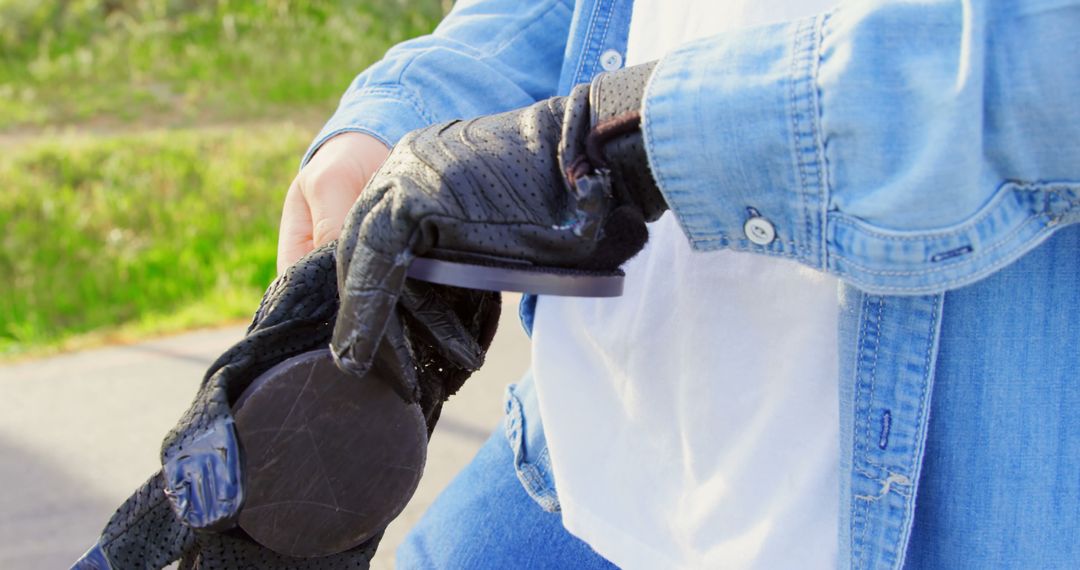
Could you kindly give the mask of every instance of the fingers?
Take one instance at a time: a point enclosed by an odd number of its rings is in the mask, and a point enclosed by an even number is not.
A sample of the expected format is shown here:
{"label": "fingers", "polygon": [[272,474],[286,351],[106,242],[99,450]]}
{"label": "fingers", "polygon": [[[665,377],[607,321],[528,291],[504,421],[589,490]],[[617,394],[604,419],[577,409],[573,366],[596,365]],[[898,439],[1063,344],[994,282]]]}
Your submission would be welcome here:
{"label": "fingers", "polygon": [[194,439],[187,442],[183,451],[163,462],[164,492],[178,518],[192,528],[217,530],[229,528],[233,525],[241,507],[243,499],[242,479],[239,462],[239,445],[231,418],[219,418]]}
{"label": "fingers", "polygon": [[461,321],[456,311],[440,294],[440,286],[413,280],[403,293],[400,304],[417,326],[413,329],[419,338],[431,345],[444,357],[458,367],[471,371],[479,369],[482,364],[485,350]]}
{"label": "fingers", "polygon": [[354,243],[339,242],[338,263],[338,278],[343,284],[339,292],[340,306],[331,343],[331,348],[336,362],[340,368],[357,376],[363,376],[370,370],[378,348],[386,332],[405,282],[407,268],[413,257],[403,244],[401,253],[394,255],[382,254],[368,247],[361,241]]}
{"label": "fingers", "polygon": [[412,403],[419,402],[422,394],[415,366],[415,359],[410,351],[400,319],[396,314],[392,314],[389,320],[386,332],[378,348],[378,354],[372,366],[370,374],[382,381],[388,382],[395,391],[405,402]]}
{"label": "fingers", "polygon": [[281,219],[278,249],[278,274],[282,273],[291,265],[318,247],[337,239],[350,209],[362,190],[366,177],[336,172],[321,172],[310,175],[299,175],[287,193]]}
{"label": "fingers", "polygon": [[360,133],[342,133],[326,141],[293,182],[286,196],[280,225],[277,268],[279,274],[313,249],[337,239],[350,208],[389,152],[388,147],[373,137]]}
{"label": "fingers", "polygon": [[363,184],[358,186],[347,180],[336,178],[310,188],[305,194],[310,208],[312,228],[312,247],[317,248],[338,238],[349,211],[363,188]]}
{"label": "fingers", "polygon": [[311,211],[300,187],[300,177],[296,178],[288,190],[283,208],[279,231],[277,261],[277,270],[280,275],[289,267],[302,257],[314,249],[313,240],[313,227]]}

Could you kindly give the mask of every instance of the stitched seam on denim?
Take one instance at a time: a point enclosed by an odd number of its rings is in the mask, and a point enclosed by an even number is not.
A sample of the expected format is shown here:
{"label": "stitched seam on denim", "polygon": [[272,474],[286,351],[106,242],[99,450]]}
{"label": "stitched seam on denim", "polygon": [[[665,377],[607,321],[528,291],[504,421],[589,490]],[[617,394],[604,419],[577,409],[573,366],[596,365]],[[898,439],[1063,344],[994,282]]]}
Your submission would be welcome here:
{"label": "stitched seam on denim", "polygon": [[[909,456],[908,474],[900,474],[909,479],[908,483],[893,481],[877,481],[881,485],[889,484],[886,488],[888,492],[893,492],[903,500],[903,513],[899,524],[888,526],[882,530],[893,537],[880,550],[884,558],[878,561],[898,569],[904,560],[904,547],[910,535],[910,521],[914,511],[913,503],[916,486],[914,482],[915,464],[925,445],[925,427],[924,420],[930,403],[926,401],[929,382],[923,381],[920,385],[919,400],[921,404],[916,420],[917,424],[916,442],[922,442]],[[932,351],[939,314],[939,304],[935,299],[929,327],[924,355],[923,380],[927,379],[931,373]],[[860,537],[865,538],[867,528],[863,528]],[[876,501],[868,500],[864,502],[868,511],[869,504]],[[864,470],[856,468],[860,473],[869,476]],[[884,298],[881,299],[881,308],[884,308]],[[885,493],[879,498],[887,498]],[[853,547],[853,553],[859,550]]]}
{"label": "stitched seam on denim", "polygon": [[549,449],[546,445],[538,455],[535,462],[538,465],[550,464],[550,456]]}
{"label": "stitched seam on denim", "polygon": [[[932,374],[931,366],[932,358],[932,350],[936,325],[938,318],[939,304],[935,300],[931,314],[924,355],[924,365],[919,400],[921,404],[917,418],[917,426],[920,426],[920,431],[925,431],[922,421],[928,407],[927,394],[928,380]],[[915,465],[917,459],[913,453],[910,459],[908,470],[909,474],[914,475]]]}
{"label": "stitched seam on denim", "polygon": [[[735,239],[722,235],[717,237],[707,236],[696,238],[693,241],[700,242],[721,241],[738,244],[742,247],[753,248],[764,248],[768,246],[762,246],[753,242],[748,239],[739,238]],[[768,245],[779,244],[789,246],[796,250],[799,250],[799,244],[793,241],[785,240],[775,240]]]}
{"label": "stitched seam on denim", "polygon": [[[867,346],[870,330],[871,321],[868,317],[874,296],[866,294],[863,299],[863,304],[860,316],[861,323],[858,344],[856,375],[857,388],[855,401],[857,409],[861,401],[868,396],[862,395],[873,384],[866,381],[868,373],[866,360]],[[863,415],[856,410],[854,432],[855,454],[853,463],[858,466],[861,459],[863,442],[858,434],[866,430],[862,427]],[[880,315],[875,321],[880,324]],[[876,347],[874,353],[876,359]]]}
{"label": "stitched seam on denim", "polygon": [[810,60],[810,46],[805,45],[810,32],[807,28],[806,21],[801,21],[796,29],[792,46],[791,79],[788,92],[792,124],[792,143],[795,156],[795,164],[799,179],[799,200],[802,217],[802,228],[806,234],[805,238],[809,244],[810,226],[807,210],[808,179],[806,154],[802,141],[807,135],[814,139],[812,122],[809,135],[804,125],[807,114],[813,113],[813,109],[801,109],[799,104],[807,96],[801,93],[801,89],[805,89],[804,84],[811,80],[804,74],[804,59]]}
{"label": "stitched seam on denim", "polygon": [[[829,174],[831,170],[827,150],[827,138],[822,136],[819,142],[820,147],[821,173],[821,187],[819,199],[818,224],[816,228],[818,235],[818,257],[819,269],[826,270],[829,266],[828,233],[827,229],[829,201],[832,191]],[[817,116],[819,132],[819,137],[823,121],[822,90],[818,80],[821,65],[824,59],[824,39],[831,31],[830,25],[834,14],[841,9],[835,8],[824,14],[821,18],[818,39],[817,66],[815,70],[815,81],[817,101]]]}
{"label": "stitched seam on denim", "polygon": [[583,73],[583,69],[590,50],[590,40],[595,23],[595,18],[600,7],[598,3],[594,8],[593,14],[590,15],[588,27],[583,39],[582,52],[579,56],[577,67],[574,72],[571,83],[573,85],[581,83],[580,79]]}
{"label": "stitched seam on denim", "polygon": [[405,103],[411,106],[416,113],[429,125],[438,121],[431,115],[423,105],[420,98],[416,97],[411,90],[403,85],[396,86],[378,87],[365,87],[360,89],[355,92],[355,96],[367,96],[372,95],[381,96],[385,96],[394,101]]}
{"label": "stitched seam on denim", "polygon": [[916,470],[916,466],[925,451],[925,445],[928,427],[928,420],[924,419],[928,414],[931,403],[928,398],[932,398],[931,386],[933,374],[933,348],[944,297],[941,294],[934,296],[933,305],[924,355],[924,365],[919,399],[920,403],[916,434],[918,445],[911,454],[908,470],[911,482],[911,493],[904,495],[907,500],[905,505],[904,516],[900,527],[901,531],[896,544],[899,555],[895,557],[896,561],[894,569],[902,568],[905,559],[913,521],[915,507],[914,503],[918,481]]}
{"label": "stitched seam on denim", "polygon": [[[813,260],[819,269],[825,269],[822,246],[824,245],[822,226],[824,222],[828,198],[828,168],[822,132],[822,121],[823,111],[821,105],[822,98],[818,80],[823,54],[823,32],[827,15],[815,20],[814,37],[813,65],[811,90],[813,97],[813,111],[812,116],[817,165],[816,195],[814,196],[816,208],[812,217],[810,209],[805,213],[809,219],[807,230],[808,236],[806,246],[809,254],[817,254]],[[817,244],[813,239],[815,230],[818,236]],[[818,251],[814,252],[815,244]]]}
{"label": "stitched seam on denim", "polygon": [[[857,275],[845,274],[841,275],[846,281],[861,288],[872,289],[876,292],[894,292],[902,294],[920,294],[928,292],[936,292],[949,289],[959,285],[967,285],[995,272],[1001,268],[1013,262],[1015,258],[1002,258],[977,271],[939,283],[935,283],[932,289],[925,285],[911,286],[883,286],[859,280]],[[1047,232],[1042,232],[1025,242],[1024,246],[1034,246],[1053,235],[1057,230],[1075,224],[1071,223],[1063,226],[1055,226]]]}
{"label": "stitched seam on denim", "polygon": [[311,160],[314,154],[328,141],[335,136],[340,134],[354,132],[366,134],[375,138],[388,147],[393,146],[385,136],[367,127],[359,126],[341,126],[320,134],[311,144],[301,159],[298,171],[302,170]]}
{"label": "stitched seam on denim", "polygon": [[593,36],[597,20],[600,16],[600,12],[604,5],[604,0],[599,0],[595,6],[594,10],[589,19],[589,24],[583,42],[583,50],[578,62],[578,66],[574,74],[572,83],[575,85],[583,82],[584,69],[587,61],[592,58],[591,52],[593,51]]}
{"label": "stitched seam on denim", "polygon": [[[981,223],[988,217],[996,213],[998,203],[1005,201],[1010,193],[1039,194],[1045,194],[1042,200],[1044,209],[1028,213],[1029,217],[1047,213],[1045,209],[1047,200],[1053,195],[1070,194],[1080,192],[1080,188],[1067,184],[1024,183],[1006,182],[1001,188],[990,204],[974,219],[963,222],[961,226],[948,231],[919,233],[919,235],[898,235],[881,232],[875,230],[867,224],[862,224],[849,216],[839,212],[833,218],[833,223],[851,228],[858,233],[889,241],[923,241],[951,237],[966,233]],[[1070,202],[1070,207],[1061,213],[1067,212],[1075,203],[1080,203],[1079,199],[1075,202]]]}
{"label": "stitched seam on denim", "polygon": [[[339,122],[335,120],[337,113],[341,111],[341,107],[324,127],[332,127],[333,130],[320,135],[310,146],[301,159],[300,165],[301,169],[308,163],[315,152],[333,136],[346,132],[365,132],[373,136],[389,146],[393,146],[385,136],[376,132],[367,126],[356,123],[361,119],[355,116],[345,118]],[[435,122],[425,109],[408,91],[404,86],[370,87],[366,87],[356,90],[352,96],[358,97],[371,95],[384,97],[391,102],[407,104],[421,119],[425,123],[429,125]],[[335,123],[342,124],[336,127]]]}
{"label": "stitched seam on denim", "polygon": [[878,468],[887,473],[887,469],[871,457],[873,420],[876,398],[876,376],[879,359],[882,328],[882,319],[885,308],[885,297],[881,296],[877,306],[877,314],[875,323],[876,331],[874,346],[874,357],[870,373],[870,390],[865,419],[864,436],[862,443],[863,462]]}
{"label": "stitched seam on denim", "polygon": [[519,481],[526,492],[534,502],[547,512],[556,512],[561,510],[561,505],[553,488],[548,485],[540,470],[534,465],[530,463],[526,463],[517,472]]}
{"label": "stitched seam on denim", "polygon": [[[851,503],[852,497],[848,497],[848,510],[849,516],[847,533],[848,539],[849,558],[853,562],[861,556],[861,548],[856,546],[857,542],[856,537],[853,531],[855,527],[862,528],[862,523],[859,514]],[[865,336],[865,320],[863,316],[865,309],[868,295],[862,292],[862,309],[858,317],[861,324],[856,342],[856,347],[861,347]],[[857,394],[861,365],[861,350],[857,349],[851,356],[853,360],[852,365],[856,384],[854,392]],[[871,480],[877,479],[860,466],[853,450],[851,465],[852,470]],[[840,476],[854,479],[854,475],[841,473]],[[853,442],[855,444],[855,426],[852,424]],[[854,494],[849,485],[849,494],[853,496]],[[857,421],[853,412],[852,422]],[[857,395],[853,399],[853,403],[857,399]]]}
{"label": "stitched seam on denim", "polygon": [[334,136],[344,133],[353,132],[366,134],[375,138],[388,147],[393,147],[393,144],[386,136],[367,126],[359,125],[344,125],[346,126],[337,127],[333,130],[326,133],[322,138],[320,146]]}
{"label": "stitched seam on denim", "polygon": [[[549,485],[547,479],[542,472],[534,463],[527,460],[525,446],[525,430],[523,418],[523,406],[514,390],[515,385],[509,385],[507,389],[505,398],[509,408],[504,417],[504,425],[505,435],[514,457],[514,469],[520,483],[528,495],[541,507],[556,509],[560,508],[557,496],[553,487]],[[537,458],[543,458],[548,452],[546,445]]]}
{"label": "stitched seam on denim", "polygon": [[[1013,231],[983,249],[979,253],[960,262],[931,270],[900,272],[873,270],[863,267],[857,263],[838,254],[833,254],[859,271],[871,276],[921,276],[950,271],[963,270],[963,264],[971,264],[1004,245],[1012,245],[1015,255],[993,261],[982,268],[939,283],[934,283],[932,288],[926,284],[903,286],[883,286],[861,280],[857,273],[837,272],[853,283],[881,292],[890,292],[913,293],[941,290],[973,282],[1014,261],[1017,256],[1051,236],[1057,230],[1077,222],[1062,223],[1055,221],[1071,212],[1075,202],[1070,200],[1066,207],[1052,214],[1045,211],[1034,213],[1023,219]],[[1044,218],[1043,226],[1027,239],[1019,243],[1008,242],[1018,233],[1027,230],[1034,218]],[[1044,184],[1039,187],[1050,187],[1058,189],[1047,193],[1047,198],[1043,199],[1044,205],[1051,196],[1060,196],[1063,192],[1072,195],[1075,191],[1070,186],[1057,184],[1050,185]],[[1013,191],[1039,192],[1031,185],[1024,187],[1015,187]],[[832,269],[836,269],[836,264],[831,264]]]}
{"label": "stitched seam on denim", "polygon": [[[856,390],[855,394],[856,408],[855,412],[858,412],[859,393],[864,390],[865,381],[863,372],[869,323],[867,315],[870,309],[871,295],[864,294],[862,309],[859,316],[861,324],[860,333],[857,343],[858,351],[857,367],[855,372],[856,384]],[[866,536],[869,524],[869,506],[867,501],[858,501],[851,511],[852,524],[859,524],[859,531],[857,535],[853,532],[851,540],[852,560],[861,562],[855,566],[861,567],[863,552],[861,545],[865,543]],[[852,426],[854,438],[853,465],[856,470],[863,471],[860,467],[862,442],[860,442],[857,433],[858,416],[854,416],[857,426]],[[875,360],[877,350],[875,345]]]}
{"label": "stitched seam on denim", "polygon": [[542,497],[545,484],[542,477],[538,472],[535,466],[527,462],[523,462],[518,468],[518,472],[521,480],[530,496],[535,498]]}
{"label": "stitched seam on denim", "polygon": [[603,27],[603,29],[599,31],[597,43],[597,51],[596,56],[598,59],[603,52],[603,48],[613,19],[613,14],[615,6],[615,2],[613,1],[608,4],[608,10],[605,16]]}
{"label": "stitched seam on denim", "polygon": [[808,265],[798,250],[776,249],[767,249],[752,243],[747,240],[736,240],[734,241],[729,241],[727,249],[734,251],[764,255],[773,257],[789,259],[805,265]]}
{"label": "stitched seam on denim", "polygon": [[538,471],[542,476],[544,485],[543,486],[545,498],[557,501],[557,492],[553,485],[551,473],[552,473],[549,447],[545,446],[534,462]]}
{"label": "stitched seam on denim", "polygon": [[507,415],[507,421],[504,425],[504,437],[505,437],[514,457],[513,459],[515,471],[522,465],[523,457],[522,445],[517,436],[516,426],[512,425],[511,421]]}
{"label": "stitched seam on denim", "polygon": [[807,79],[800,77],[800,69],[799,62],[800,48],[805,32],[802,28],[804,24],[800,23],[798,28],[793,36],[793,42],[790,67],[789,100],[792,135],[792,142],[796,168],[799,179],[799,196],[804,218],[803,223],[807,241],[809,237],[809,217],[806,206],[807,173],[803,160],[802,144],[803,130],[800,126],[802,121],[802,114],[799,109],[798,86]]}
{"label": "stitched seam on denim", "polygon": [[[817,19],[804,19],[799,24],[793,39],[791,66],[790,103],[792,141],[799,181],[799,197],[803,216],[804,244],[799,248],[808,263],[820,263],[820,259],[812,260],[812,217],[808,206],[811,187],[816,188],[815,195],[821,195],[821,165],[818,153],[820,148],[820,136],[817,117],[821,113],[814,94],[819,53],[817,38]],[[813,151],[809,154],[803,142],[806,137],[810,139]]]}
{"label": "stitched seam on denim", "polygon": [[[647,151],[656,147],[652,115],[647,107],[643,113],[642,126],[643,136],[650,163],[649,165],[658,187],[664,196],[669,208],[674,214],[679,224],[692,243],[696,243],[703,240],[722,241],[728,240],[725,236],[698,239],[693,235],[699,230],[687,224],[688,217],[685,210],[675,197],[689,194],[688,192],[670,189],[670,181],[662,169],[653,167],[654,154]],[[646,86],[646,92],[643,97],[644,104],[652,106],[652,91],[657,79],[672,59],[677,59],[678,56],[661,58],[658,62]],[[687,75],[683,69],[679,69],[678,74],[682,76]]]}
{"label": "stitched seam on denim", "polygon": [[[710,242],[718,242],[726,246],[729,250],[734,251],[764,255],[779,258],[790,259],[811,267],[801,255],[798,251],[793,251],[766,249],[754,244],[748,240],[731,240],[723,238],[699,239],[694,238],[691,242],[695,245]],[[781,242],[784,244],[792,244],[792,242]]]}
{"label": "stitched seam on denim", "polygon": [[[836,253],[835,256],[862,273],[881,276],[917,276],[932,275],[947,272],[970,265],[1002,247],[1012,244],[1012,238],[1018,234],[1028,229],[1030,224],[1038,218],[1048,218],[1046,213],[1037,213],[1025,218],[1011,231],[999,239],[980,249],[969,256],[961,257],[959,261],[931,269],[904,271],[876,270],[862,265],[843,254]],[[1021,246],[1028,241],[1038,238],[1043,231],[1055,227],[1047,223],[1049,219],[1043,221],[1041,230],[1028,240],[1014,245]]]}

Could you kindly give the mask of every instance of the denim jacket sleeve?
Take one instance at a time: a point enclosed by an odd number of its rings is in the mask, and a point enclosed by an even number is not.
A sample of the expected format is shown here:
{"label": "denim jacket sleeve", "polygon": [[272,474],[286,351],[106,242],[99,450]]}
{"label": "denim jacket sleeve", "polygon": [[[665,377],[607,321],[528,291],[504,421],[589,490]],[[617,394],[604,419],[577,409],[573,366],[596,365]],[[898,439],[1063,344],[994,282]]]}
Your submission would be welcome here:
{"label": "denim jacket sleeve", "polygon": [[391,146],[409,131],[438,122],[493,113],[526,105],[554,94],[558,84],[573,8],[571,0],[462,0],[457,3],[432,34],[405,41],[389,50],[384,58],[359,75],[343,95],[337,110],[315,139],[303,158],[303,165],[320,145],[334,135],[348,131],[365,132]]}
{"label": "denim jacket sleeve", "polygon": [[645,139],[653,172],[695,249],[730,248],[786,257],[838,276],[871,293],[914,294],[936,292],[968,284],[1019,258],[1062,226],[1080,221],[1080,76],[1074,48],[1080,44],[1080,3],[1073,0],[921,0],[856,0],[818,17],[720,35],[687,44],[661,60],[647,90],[644,114]]}

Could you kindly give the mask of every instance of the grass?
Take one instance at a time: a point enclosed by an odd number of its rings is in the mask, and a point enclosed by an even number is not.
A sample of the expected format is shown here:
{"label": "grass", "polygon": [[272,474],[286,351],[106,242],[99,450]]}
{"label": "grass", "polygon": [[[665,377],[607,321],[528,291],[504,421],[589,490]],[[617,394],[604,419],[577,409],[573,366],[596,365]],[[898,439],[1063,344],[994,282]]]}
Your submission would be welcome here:
{"label": "grass", "polygon": [[351,79],[394,43],[430,30],[449,4],[443,0],[214,0],[0,0],[0,349],[1,360],[249,318],[274,273],[277,225],[283,194],[294,173],[300,155]]}
{"label": "grass", "polygon": [[0,0],[0,131],[16,128],[85,123],[133,123],[154,116],[159,123],[177,124],[265,117],[306,107],[331,108],[352,77],[378,57],[393,43],[429,31],[445,8],[440,0],[265,0],[257,2],[234,0]]}
{"label": "grass", "polygon": [[0,158],[0,227],[5,228],[0,243],[0,355],[13,355],[36,349],[60,346],[73,335],[123,326],[135,333],[168,331],[249,317],[274,273],[277,222],[283,192],[310,134],[305,128],[275,124],[240,131],[166,131],[37,143]]}

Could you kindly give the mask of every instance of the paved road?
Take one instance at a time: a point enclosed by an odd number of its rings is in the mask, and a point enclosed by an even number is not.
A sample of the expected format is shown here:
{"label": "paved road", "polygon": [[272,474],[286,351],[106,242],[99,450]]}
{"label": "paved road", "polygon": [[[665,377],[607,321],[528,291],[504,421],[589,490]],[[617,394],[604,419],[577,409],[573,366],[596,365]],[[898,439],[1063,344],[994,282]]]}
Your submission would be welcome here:
{"label": "paved road", "polygon": [[[242,327],[199,332],[127,346],[111,347],[0,367],[0,528],[0,568],[66,568],[94,541],[113,510],[157,468],[160,440],[190,403],[199,379],[215,357],[242,335]],[[517,296],[507,295],[500,330],[486,365],[447,406],[431,443],[423,481],[409,506],[387,532],[372,568],[392,569],[392,551],[438,493],[470,458],[500,421],[504,386],[518,378],[528,366],[529,347],[516,317]]]}

